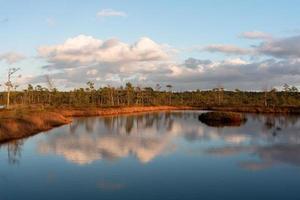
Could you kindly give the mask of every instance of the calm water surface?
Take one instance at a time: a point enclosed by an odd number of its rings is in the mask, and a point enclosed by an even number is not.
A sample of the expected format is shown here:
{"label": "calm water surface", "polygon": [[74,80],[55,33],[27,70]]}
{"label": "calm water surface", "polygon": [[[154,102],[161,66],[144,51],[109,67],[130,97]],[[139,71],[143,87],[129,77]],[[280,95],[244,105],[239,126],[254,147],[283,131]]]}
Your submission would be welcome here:
{"label": "calm water surface", "polygon": [[247,123],[239,127],[216,128],[207,126],[198,121],[199,112],[194,111],[167,112],[111,117],[78,118],[71,124],[25,139],[5,144],[0,147],[0,200],[40,199],[62,199],[66,200],[87,199],[183,199],[285,199],[300,199],[300,119],[295,117],[256,115],[248,115]]}

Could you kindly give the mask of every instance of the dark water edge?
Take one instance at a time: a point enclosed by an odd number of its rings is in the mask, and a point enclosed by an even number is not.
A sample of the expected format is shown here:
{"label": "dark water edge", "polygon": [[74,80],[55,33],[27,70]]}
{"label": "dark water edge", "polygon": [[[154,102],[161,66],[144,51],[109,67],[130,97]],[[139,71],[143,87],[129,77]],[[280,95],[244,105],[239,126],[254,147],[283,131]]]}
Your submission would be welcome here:
{"label": "dark water edge", "polygon": [[0,199],[8,200],[15,199],[153,199],[298,199],[300,193],[298,188],[300,181],[300,121],[298,116],[247,114],[248,122],[238,127],[210,127],[198,121],[199,111],[175,111],[167,112],[105,117],[77,118],[70,124],[34,136],[23,140],[17,140],[0,146]]}

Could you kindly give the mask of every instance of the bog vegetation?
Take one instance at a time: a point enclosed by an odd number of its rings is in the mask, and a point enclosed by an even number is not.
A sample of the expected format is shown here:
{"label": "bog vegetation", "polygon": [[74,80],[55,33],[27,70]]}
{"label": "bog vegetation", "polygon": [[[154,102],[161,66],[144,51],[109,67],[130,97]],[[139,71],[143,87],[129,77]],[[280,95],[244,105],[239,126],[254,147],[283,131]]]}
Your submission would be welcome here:
{"label": "bog vegetation", "polygon": [[5,105],[8,103],[13,106],[27,106],[38,105],[54,107],[61,106],[69,106],[73,107],[90,106],[108,107],[121,106],[148,106],[161,105],[184,106],[195,106],[199,107],[212,106],[262,106],[266,107],[287,106],[300,106],[300,95],[297,88],[285,85],[285,89],[282,91],[278,91],[274,89],[269,91],[257,92],[242,91],[238,90],[232,91],[227,91],[222,88],[216,88],[211,90],[203,91],[198,90],[194,91],[174,92],[172,86],[168,85],[165,89],[158,85],[154,88],[150,87],[145,87],[143,88],[135,86],[128,82],[125,87],[118,87],[118,88],[109,86],[98,88],[95,87],[93,82],[88,82],[86,87],[81,88],[77,88],[71,91],[59,91],[55,88],[43,87],[39,85],[28,85],[27,89],[20,91],[14,90],[4,91],[0,93],[0,104]]}
{"label": "bog vegetation", "polygon": [[283,89],[279,91],[275,89],[260,91],[242,91],[238,89],[231,91],[225,90],[223,87],[219,86],[211,90],[201,90],[177,92],[171,85],[167,85],[163,86],[158,84],[154,87],[143,87],[135,86],[128,82],[125,86],[117,87],[108,86],[99,88],[96,88],[94,83],[90,81],[83,87],[74,89],[70,91],[59,91],[47,75],[45,79],[47,83],[44,87],[40,85],[33,85],[29,84],[25,90],[18,90],[18,86],[12,82],[16,78],[19,69],[11,68],[8,72],[8,81],[3,85],[5,89],[0,94],[0,104],[7,108],[11,107],[34,106],[36,105],[48,107],[68,106],[73,107],[89,107],[87,106],[102,107],[133,106],[155,106],[160,105],[183,106],[210,107],[211,106],[228,107],[232,106],[239,107],[243,106],[264,107],[295,107],[300,106],[300,94],[295,86],[283,85]]}

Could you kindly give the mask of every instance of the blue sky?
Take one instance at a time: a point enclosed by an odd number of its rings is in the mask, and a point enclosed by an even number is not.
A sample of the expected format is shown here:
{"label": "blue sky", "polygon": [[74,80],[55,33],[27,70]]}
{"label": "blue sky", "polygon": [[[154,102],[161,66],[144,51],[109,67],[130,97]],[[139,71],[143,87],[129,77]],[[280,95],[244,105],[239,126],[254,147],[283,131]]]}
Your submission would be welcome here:
{"label": "blue sky", "polygon": [[[191,0],[187,1],[171,0],[152,1],[130,0],[112,0],[108,1],[94,0],[79,1],[63,0],[28,0],[24,1],[16,0],[0,0],[0,55],[9,52],[17,52],[27,57],[22,61],[13,64],[21,67],[24,75],[38,76],[45,73],[55,73],[41,68],[44,64],[56,62],[46,57],[41,58],[37,50],[39,47],[62,44],[68,39],[81,35],[91,36],[105,41],[114,37],[125,43],[132,44],[142,37],[146,37],[161,45],[168,45],[177,51],[176,56],[172,56],[172,61],[180,67],[189,56],[197,59],[218,61],[230,58],[237,59],[251,60],[253,56],[245,55],[229,55],[225,53],[196,50],[214,44],[231,44],[243,48],[262,44],[262,40],[250,40],[240,37],[241,33],[254,31],[272,35],[277,40],[300,35],[300,2],[296,0],[284,0],[271,1],[265,0]],[[109,10],[123,13],[125,16],[112,16],[100,17],[96,14],[104,10]],[[0,73],[4,74],[7,68],[7,64],[3,59],[0,63]],[[184,87],[195,87],[197,81]],[[215,82],[210,85],[205,82],[206,87],[219,83]],[[298,84],[294,76],[292,84]],[[267,55],[261,55],[260,60]],[[128,80],[135,76],[131,74]],[[106,84],[103,80],[100,85]],[[281,58],[275,58],[276,62]],[[101,66],[105,65],[101,61]],[[140,76],[138,71],[136,76]]]}

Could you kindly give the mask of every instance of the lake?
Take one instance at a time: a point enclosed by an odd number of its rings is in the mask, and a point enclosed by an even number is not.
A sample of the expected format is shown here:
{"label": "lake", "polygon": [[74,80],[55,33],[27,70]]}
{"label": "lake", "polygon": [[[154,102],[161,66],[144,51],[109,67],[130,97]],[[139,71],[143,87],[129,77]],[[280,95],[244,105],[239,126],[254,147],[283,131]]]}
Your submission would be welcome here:
{"label": "lake", "polygon": [[1,145],[0,150],[0,200],[41,199],[46,200],[60,199],[69,200],[86,199],[161,199],[165,200],[172,199],[244,199],[300,199],[300,121],[298,116],[282,116],[247,114],[248,122],[238,127],[211,127],[201,123],[198,119],[200,111],[175,111],[108,117],[76,118],[72,124],[53,129],[26,139],[16,141]]}

